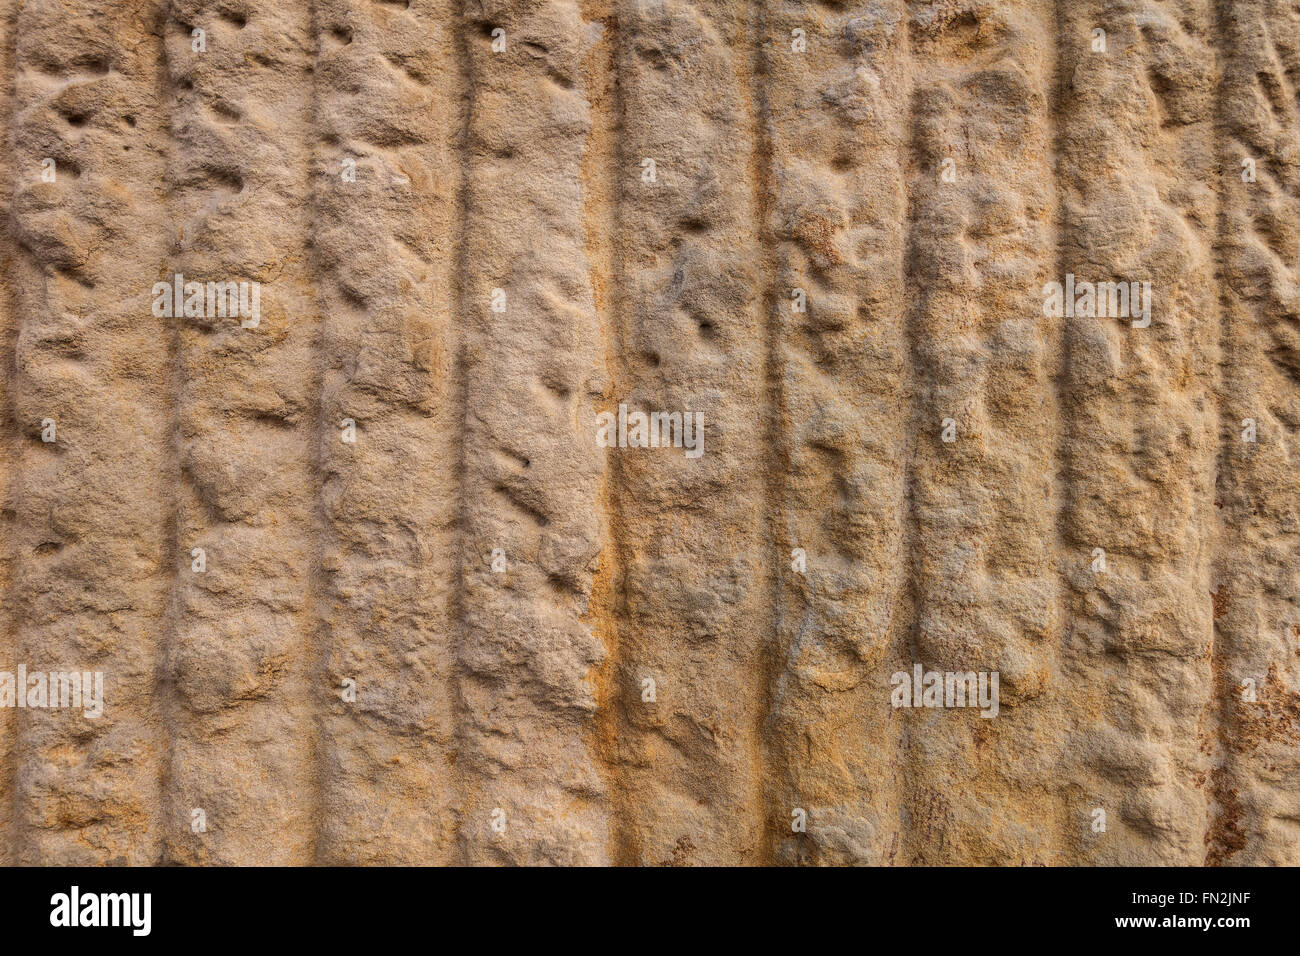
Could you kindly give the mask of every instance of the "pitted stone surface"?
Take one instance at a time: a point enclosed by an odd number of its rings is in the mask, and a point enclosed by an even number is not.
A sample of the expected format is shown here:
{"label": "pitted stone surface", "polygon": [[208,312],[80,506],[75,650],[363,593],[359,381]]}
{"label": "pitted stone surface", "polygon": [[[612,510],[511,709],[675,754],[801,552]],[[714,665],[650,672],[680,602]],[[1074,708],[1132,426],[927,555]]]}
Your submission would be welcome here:
{"label": "pitted stone surface", "polygon": [[[8,864],[1297,864],[1300,854],[1300,8],[1285,0],[292,0],[0,0],[0,180],[6,213],[0,233],[0,860]],[[971,706],[897,706],[929,672],[949,676],[997,675],[997,697]],[[71,675],[103,675],[102,708],[54,705]]]}

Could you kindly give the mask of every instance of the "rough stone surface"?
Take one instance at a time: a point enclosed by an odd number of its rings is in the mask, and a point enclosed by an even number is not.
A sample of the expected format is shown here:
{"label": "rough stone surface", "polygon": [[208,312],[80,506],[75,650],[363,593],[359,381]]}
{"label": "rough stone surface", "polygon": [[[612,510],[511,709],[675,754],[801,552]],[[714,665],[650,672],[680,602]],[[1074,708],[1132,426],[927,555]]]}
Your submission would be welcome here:
{"label": "rough stone surface", "polygon": [[[0,707],[0,862],[27,864],[1300,864],[1300,6],[1275,0],[0,0],[0,560],[0,706],[7,673],[102,672],[103,716],[72,707]],[[895,673],[997,672],[999,709],[897,706]],[[1126,315],[1050,315],[1045,285],[1078,281],[1150,283],[1150,325]],[[639,412],[695,415],[703,451],[606,446],[601,421]],[[256,283],[258,314],[157,309],[157,288],[178,274],[199,283]]]}

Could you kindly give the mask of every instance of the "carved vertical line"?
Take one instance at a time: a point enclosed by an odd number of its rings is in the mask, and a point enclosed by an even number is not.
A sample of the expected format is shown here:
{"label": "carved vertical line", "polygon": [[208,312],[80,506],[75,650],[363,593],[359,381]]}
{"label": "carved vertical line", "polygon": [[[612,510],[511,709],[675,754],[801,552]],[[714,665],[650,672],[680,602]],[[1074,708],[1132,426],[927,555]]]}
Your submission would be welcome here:
{"label": "carved vertical line", "polygon": [[[13,201],[17,171],[13,165],[13,115],[17,101],[16,80],[17,20],[20,0],[6,0],[0,6],[0,79],[5,91],[0,98],[0,188],[0,278],[0,373],[0,671],[15,672],[18,661],[14,582],[18,553],[15,524],[22,481],[18,468],[18,427],[14,414],[14,386],[18,322],[18,294],[11,277],[17,272],[19,251],[14,240]],[[17,781],[19,758],[16,742],[18,709],[0,708],[0,865],[12,865],[16,856]]]}
{"label": "carved vertical line", "polygon": [[770,66],[767,0],[758,0],[750,5],[751,15],[746,27],[749,50],[749,109],[752,146],[750,158],[754,199],[755,227],[759,249],[763,335],[764,441],[769,453],[763,462],[764,528],[765,560],[760,563],[770,601],[771,629],[756,652],[753,678],[760,696],[751,733],[753,774],[759,783],[754,807],[758,847],[754,864],[771,864],[779,825],[779,805],[771,797],[769,748],[767,741],[775,714],[776,684],[780,659],[780,636],[784,603],[781,546],[790,536],[779,530],[784,508],[785,477],[790,468],[779,347],[780,321],[776,287],[779,257],[772,222],[774,198],[771,114],[767,91]]}
{"label": "carved vertical line", "polygon": [[469,34],[467,0],[458,0],[448,21],[459,69],[457,74],[458,112],[456,211],[456,227],[453,251],[452,299],[454,306],[455,365],[453,370],[458,428],[455,485],[457,496],[456,532],[457,540],[452,611],[455,648],[453,675],[455,746],[454,754],[456,811],[455,817],[456,859],[461,866],[473,862],[465,833],[466,811],[478,790],[467,757],[470,714],[466,692],[467,676],[463,658],[470,638],[466,564],[469,559],[468,463],[470,436],[470,399],[468,369],[473,326],[469,321],[469,224],[473,211],[471,140],[477,96]]}
{"label": "carved vertical line", "polygon": [[[599,25],[600,35],[589,51],[584,65],[594,121],[583,163],[586,255],[591,263],[594,300],[604,351],[606,378],[600,401],[601,412],[616,407],[624,376],[620,329],[625,306],[624,224],[622,218],[624,183],[634,165],[623,150],[621,132],[625,114],[618,66],[625,55],[624,25],[618,0],[590,0],[582,5],[584,18]],[[593,592],[593,617],[605,647],[607,657],[596,673],[597,693],[596,743],[610,800],[610,859],[615,865],[628,866],[636,861],[635,829],[630,824],[635,812],[626,776],[622,740],[627,724],[628,694],[635,692],[620,647],[619,622],[625,610],[626,518],[623,497],[625,491],[620,458],[616,449],[607,449],[601,500],[606,532]]]}

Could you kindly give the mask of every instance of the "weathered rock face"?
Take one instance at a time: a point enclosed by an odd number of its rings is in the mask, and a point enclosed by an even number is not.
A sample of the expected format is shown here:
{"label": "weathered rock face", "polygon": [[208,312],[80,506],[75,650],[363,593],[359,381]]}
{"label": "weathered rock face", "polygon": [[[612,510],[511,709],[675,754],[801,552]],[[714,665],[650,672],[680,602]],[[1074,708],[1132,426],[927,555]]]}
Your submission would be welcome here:
{"label": "weathered rock face", "polygon": [[1283,0],[762,0],[0,0],[0,177],[8,210],[0,237],[0,859],[13,863],[374,864],[1299,864],[1300,836],[1300,7]]}

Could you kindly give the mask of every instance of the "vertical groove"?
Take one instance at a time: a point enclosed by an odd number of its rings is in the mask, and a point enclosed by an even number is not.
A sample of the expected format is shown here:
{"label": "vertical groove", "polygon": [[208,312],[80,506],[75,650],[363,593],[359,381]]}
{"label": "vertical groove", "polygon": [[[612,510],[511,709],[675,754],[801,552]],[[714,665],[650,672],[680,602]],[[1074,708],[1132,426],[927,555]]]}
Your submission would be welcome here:
{"label": "vertical groove", "polygon": [[[902,562],[905,568],[902,603],[904,611],[901,644],[905,669],[919,660],[918,636],[923,605],[920,587],[920,521],[917,488],[918,478],[917,451],[925,407],[919,352],[920,302],[916,295],[906,298],[901,311],[906,354],[901,375],[908,422],[903,440],[905,446],[903,480],[906,513],[902,531]],[[898,0],[897,7],[903,49],[910,79],[905,91],[906,113],[901,145],[906,154],[901,166],[904,195],[904,238],[901,267],[904,290],[917,289],[916,251],[919,239],[916,211],[918,199],[911,172],[918,162],[920,129],[917,114],[916,68],[906,0]],[[918,770],[918,751],[914,739],[914,721],[903,717],[899,731],[900,797],[898,803],[899,848],[893,860],[902,865],[912,865],[919,853],[913,806]]]}
{"label": "vertical groove", "polygon": [[[606,493],[609,543],[603,558],[598,593],[609,655],[600,673],[600,731],[602,754],[611,791],[611,858],[619,866],[634,866],[642,861],[644,848],[639,835],[635,768],[637,759],[630,743],[636,715],[634,708],[642,705],[640,679],[634,670],[623,632],[629,624],[628,574],[634,551],[634,524],[627,504],[628,496],[634,493],[620,448],[611,448],[606,451],[607,471]],[[624,226],[628,207],[628,192],[639,161],[628,147],[627,127],[630,120],[625,88],[625,74],[636,38],[636,20],[627,0],[610,0],[609,83],[609,128],[613,141],[606,147],[609,183],[607,191],[613,202],[607,230],[610,249],[610,283],[605,295],[606,311],[602,314],[608,379],[600,410],[613,414],[630,389],[632,375],[628,360],[628,313],[634,299],[628,292],[632,231]]]}
{"label": "vertical groove", "polygon": [[[176,728],[182,711],[175,684],[170,675],[170,657],[180,634],[182,584],[181,575],[188,572],[188,551],[181,538],[184,501],[178,490],[183,487],[182,463],[183,455],[182,409],[185,386],[182,365],[182,317],[174,315],[169,319],[164,318],[166,339],[168,379],[166,385],[170,411],[167,444],[167,478],[173,489],[168,507],[165,539],[170,571],[162,625],[162,636],[154,666],[154,692],[163,736],[158,771],[158,788],[162,833],[159,841],[157,865],[168,865],[172,860],[167,832],[169,828],[186,826],[187,822],[168,819],[168,798],[175,784]],[[172,71],[166,39],[169,11],[167,3],[159,3],[155,15],[152,38],[159,64],[156,87],[156,101],[162,104],[166,129],[166,161],[169,171],[175,164],[174,102],[170,82]],[[166,282],[168,273],[164,267],[156,278]]]}
{"label": "vertical groove", "polygon": [[[1091,560],[1091,554],[1075,553],[1069,541],[1068,509],[1071,498],[1070,476],[1072,469],[1071,423],[1066,411],[1068,401],[1072,350],[1071,337],[1065,328],[1066,318],[1044,318],[1044,324],[1054,323],[1058,326],[1054,336],[1060,358],[1051,385],[1058,428],[1053,479],[1053,522],[1055,566],[1057,582],[1064,590],[1071,565]],[[1071,62],[1065,54],[1072,39],[1067,36],[1061,0],[1052,0],[1054,84],[1050,94],[1050,113],[1052,120],[1052,181],[1055,200],[1055,234],[1052,249],[1055,272],[1052,281],[1063,282],[1068,268],[1067,236],[1070,226],[1063,196],[1061,164],[1065,149],[1067,127],[1063,119],[1069,84],[1067,66]],[[1079,851],[1082,834],[1091,826],[1090,807],[1082,790],[1071,777],[1068,751],[1061,749],[1061,779],[1069,781],[1067,799],[1071,803],[1066,813],[1074,813],[1075,838],[1071,839],[1068,829],[1062,838],[1056,865],[1076,865],[1080,857]],[[1074,632],[1072,604],[1067,600],[1062,602],[1057,659],[1058,671],[1063,671],[1063,661]]]}
{"label": "vertical groove", "polygon": [[457,0],[448,27],[452,32],[458,70],[457,101],[461,104],[456,149],[458,176],[456,191],[456,223],[453,254],[452,292],[454,311],[455,364],[453,373],[456,396],[455,409],[458,423],[455,486],[457,497],[455,565],[451,631],[455,646],[453,670],[454,729],[455,733],[454,790],[457,808],[454,825],[457,848],[454,859],[459,866],[471,863],[468,841],[462,836],[465,820],[465,808],[470,801],[472,777],[468,771],[465,756],[470,716],[465,691],[464,649],[470,640],[467,579],[465,569],[469,553],[468,461],[470,433],[470,401],[468,376],[470,331],[467,283],[469,278],[468,231],[473,202],[470,154],[470,144],[477,97],[470,46],[466,0]]}
{"label": "vertical groove", "polygon": [[[1230,376],[1233,304],[1228,288],[1226,259],[1231,255],[1228,234],[1230,185],[1221,181],[1216,191],[1218,202],[1215,219],[1215,252],[1216,307],[1221,312],[1215,387],[1216,418],[1219,424],[1219,443],[1214,482],[1218,546],[1211,560],[1216,611],[1212,616],[1210,704],[1208,719],[1211,750],[1206,792],[1205,865],[1222,865],[1242,846],[1235,811],[1238,806],[1238,793],[1232,788],[1233,766],[1229,733],[1236,731],[1232,703],[1234,692],[1227,666],[1233,634],[1226,622],[1221,626],[1219,608],[1230,601],[1235,577],[1223,559],[1230,551],[1223,546],[1240,517],[1228,505],[1234,431],[1231,420],[1224,424],[1224,409],[1233,399]],[[1227,147],[1229,117],[1225,108],[1230,97],[1225,91],[1235,66],[1235,22],[1223,3],[1213,0],[1213,46],[1217,63],[1213,121],[1213,153],[1219,177],[1232,177],[1235,167]]]}
{"label": "vertical groove", "polygon": [[[13,385],[16,369],[18,291],[10,283],[17,267],[13,204],[17,171],[13,166],[13,115],[17,98],[15,65],[19,0],[5,0],[0,5],[0,83],[4,83],[4,95],[0,97],[0,184],[0,263],[0,329],[0,671],[14,672],[18,663],[13,588],[18,549],[16,545],[15,522],[22,479],[17,470],[17,424],[14,413]],[[16,860],[17,834],[16,828],[18,753],[15,743],[18,711],[8,707],[0,709],[0,865],[12,865]]]}
{"label": "vertical groove", "polygon": [[[308,0],[307,43],[310,53],[310,106],[305,110],[309,161],[306,203],[312,212],[303,245],[303,278],[320,313],[311,347],[315,371],[306,405],[309,477],[308,481],[311,509],[306,521],[311,531],[306,578],[304,668],[307,718],[302,732],[307,739],[305,817],[307,833],[301,856],[314,864],[328,858],[325,851],[338,816],[328,798],[329,785],[347,778],[347,768],[330,763],[329,713],[321,700],[330,701],[329,692],[340,693],[341,680],[332,680],[330,652],[334,650],[334,615],[322,613],[322,605],[335,594],[330,587],[337,584],[337,569],[331,562],[331,546],[337,545],[325,499],[326,476],[328,462],[326,427],[330,317],[318,226],[320,213],[316,178],[320,157],[316,139],[322,123],[322,56],[324,48],[321,26],[320,4],[330,0]],[[352,854],[339,854],[345,861],[358,858]],[[347,781],[359,789],[360,783]]]}
{"label": "vertical groove", "polygon": [[[586,68],[594,122],[584,158],[585,253],[593,265],[593,293],[608,375],[600,404],[602,411],[615,407],[624,377],[618,331],[624,303],[622,212],[624,173],[631,163],[620,147],[624,108],[618,66],[625,52],[618,0],[587,0],[583,6],[584,19],[601,24],[601,39],[589,50]],[[621,689],[628,686],[619,638],[619,623],[625,591],[623,571],[626,565],[621,461],[616,449],[605,452],[605,479],[601,495],[607,537],[593,591],[593,614],[607,654],[597,673],[597,749],[609,795],[610,821],[609,859],[617,866],[631,866],[638,858],[634,829],[627,824],[633,814],[620,753],[620,736],[627,720],[626,699]]]}
{"label": "vertical groove", "polygon": [[771,115],[766,86],[770,74],[767,0],[755,0],[750,6],[752,22],[746,24],[750,59],[749,111],[751,119],[751,178],[754,188],[755,229],[761,255],[760,274],[763,329],[764,442],[770,454],[764,461],[764,551],[767,557],[761,564],[761,574],[770,579],[766,590],[770,596],[771,628],[757,654],[754,674],[759,685],[760,699],[751,736],[753,747],[753,773],[758,781],[755,826],[760,839],[754,864],[770,865],[775,857],[777,810],[769,795],[769,765],[765,741],[775,715],[776,683],[780,658],[780,628],[783,612],[782,561],[778,549],[778,520],[783,508],[785,474],[789,471],[789,451],[781,419],[784,406],[778,350],[780,316],[777,309],[778,254],[771,221],[773,205]]}
{"label": "vertical groove", "polygon": [[[961,370],[969,383],[971,343],[939,325],[932,302],[952,280],[951,259],[963,257],[966,249],[960,236],[955,242],[941,233],[948,224],[934,211],[956,187],[940,183],[939,162],[949,157],[947,116],[960,108],[950,103],[957,98],[944,48],[925,44],[926,32],[914,23],[927,9],[913,0],[907,0],[904,18],[915,75],[909,103],[909,194],[908,286],[917,290],[909,310],[909,344],[913,375],[912,444],[909,504],[913,530],[909,583],[913,616],[909,633],[909,657],[899,669],[904,675],[918,663],[926,670],[946,670],[951,662],[930,658],[926,632],[938,613],[933,551],[941,560],[948,537],[934,535],[933,518],[945,489],[937,488],[933,446],[939,442],[942,422],[961,414],[935,396],[945,383],[962,379],[936,367],[947,356],[942,350],[964,348],[969,368]],[[961,732],[954,728],[945,734],[942,716],[904,710],[908,754],[906,863],[940,866],[948,861],[955,822],[942,787],[934,779],[942,773],[943,760],[962,756],[935,751]],[[947,40],[949,24],[940,14],[930,26],[939,38]],[[930,261],[946,238],[950,245],[946,256]],[[963,38],[954,28],[950,44],[960,49]],[[967,663],[954,660],[953,670],[966,670]],[[963,432],[970,430],[970,422],[960,422]],[[961,766],[972,777],[969,765]]]}

